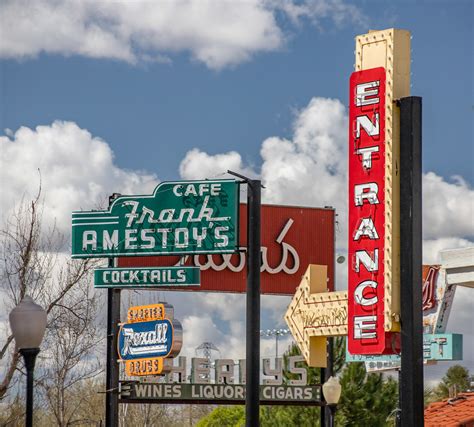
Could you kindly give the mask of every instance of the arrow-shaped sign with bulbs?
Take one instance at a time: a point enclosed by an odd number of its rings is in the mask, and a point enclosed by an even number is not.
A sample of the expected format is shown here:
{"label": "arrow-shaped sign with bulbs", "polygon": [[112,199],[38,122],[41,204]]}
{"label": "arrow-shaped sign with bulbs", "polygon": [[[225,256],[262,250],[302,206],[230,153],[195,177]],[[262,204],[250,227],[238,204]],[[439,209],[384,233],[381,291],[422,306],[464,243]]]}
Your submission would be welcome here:
{"label": "arrow-shaped sign with bulbs", "polygon": [[327,367],[326,342],[328,336],[340,336],[347,335],[347,325],[348,295],[347,291],[327,292],[327,266],[315,265],[310,264],[305,273],[285,314],[285,319],[308,365],[315,367]]}

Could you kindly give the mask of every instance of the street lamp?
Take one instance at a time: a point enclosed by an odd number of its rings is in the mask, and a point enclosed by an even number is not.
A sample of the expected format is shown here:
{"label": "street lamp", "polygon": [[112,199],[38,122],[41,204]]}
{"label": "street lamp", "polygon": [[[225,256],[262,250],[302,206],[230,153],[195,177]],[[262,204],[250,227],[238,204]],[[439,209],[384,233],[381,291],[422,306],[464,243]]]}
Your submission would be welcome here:
{"label": "street lamp", "polygon": [[31,427],[33,418],[33,375],[36,357],[40,350],[39,347],[43,339],[46,327],[47,315],[45,310],[41,306],[37,305],[31,297],[25,296],[22,300],[19,305],[14,308],[9,315],[10,325],[16,343],[16,347],[23,357],[27,373],[26,415],[26,427]]}
{"label": "street lamp", "polygon": [[337,378],[331,376],[322,386],[323,395],[325,399],[326,403],[330,410],[331,414],[329,421],[329,427],[334,427],[334,421],[337,404],[340,398],[341,392],[341,386]]}
{"label": "street lamp", "polygon": [[275,336],[276,340],[276,358],[278,358],[278,340],[280,336],[286,335],[290,333],[291,332],[287,329],[267,329],[266,331],[264,330],[260,330],[260,336],[265,336],[269,337],[271,336]]}

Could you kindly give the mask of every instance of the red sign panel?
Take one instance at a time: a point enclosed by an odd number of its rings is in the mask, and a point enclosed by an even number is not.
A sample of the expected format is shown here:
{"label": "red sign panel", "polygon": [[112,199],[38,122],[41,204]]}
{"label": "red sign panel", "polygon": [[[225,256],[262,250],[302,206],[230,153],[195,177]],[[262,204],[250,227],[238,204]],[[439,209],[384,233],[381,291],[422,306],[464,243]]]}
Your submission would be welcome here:
{"label": "red sign panel", "polygon": [[436,283],[440,267],[439,265],[423,265],[423,270],[422,301],[422,307],[423,311],[431,310],[436,307],[437,303],[436,287]]}
{"label": "red sign panel", "polygon": [[[262,246],[261,289],[262,294],[293,295],[309,263],[328,266],[328,290],[334,290],[334,231],[335,213],[333,209],[328,209],[267,205],[262,205],[261,218],[262,222],[261,235]],[[240,252],[236,254],[186,256],[182,258],[177,256],[125,257],[119,258],[119,267],[173,266],[183,261],[186,266],[199,266],[201,270],[201,287],[189,287],[185,290],[242,293],[246,291],[246,279],[247,275],[246,262],[247,226],[247,205],[240,204]]]}
{"label": "red sign panel", "polygon": [[385,69],[381,67],[352,73],[350,81],[349,112],[349,187],[348,300],[348,344],[350,354],[393,354],[392,341],[393,333],[384,332],[384,276],[385,220],[387,207],[385,203],[385,89]]}

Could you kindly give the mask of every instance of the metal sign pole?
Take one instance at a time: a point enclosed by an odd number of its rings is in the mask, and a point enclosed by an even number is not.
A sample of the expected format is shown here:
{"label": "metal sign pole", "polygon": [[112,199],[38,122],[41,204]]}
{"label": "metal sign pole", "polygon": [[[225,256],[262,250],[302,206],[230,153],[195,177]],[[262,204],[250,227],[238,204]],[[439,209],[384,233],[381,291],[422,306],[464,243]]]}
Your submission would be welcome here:
{"label": "metal sign pole", "polygon": [[120,321],[120,289],[107,289],[108,308],[107,313],[107,352],[106,375],[106,427],[118,427],[118,395],[119,373],[119,367],[117,359],[117,350],[118,324]]}
{"label": "metal sign pole", "polygon": [[400,392],[401,426],[424,426],[423,379],[423,341],[422,318],[422,187],[421,109],[422,103],[420,97],[407,97],[400,100],[400,192],[401,196],[400,213],[400,235],[401,269],[400,273],[401,289],[401,352],[401,381]]}
{"label": "metal sign pole", "polygon": [[[119,370],[117,348],[117,341],[119,329],[120,317],[120,289],[113,289],[111,288],[107,290],[107,319],[106,362],[106,398],[105,423],[106,427],[118,427],[119,421],[118,387],[119,385]],[[114,193],[109,199],[109,207],[120,194]],[[109,258],[108,267],[114,267],[114,258]]]}
{"label": "metal sign pole", "polygon": [[260,278],[261,256],[261,180],[247,180],[248,196],[248,204],[247,208],[248,222],[248,237],[247,241],[248,251],[247,289],[246,312],[246,425],[248,427],[259,426],[259,413],[260,351]]}

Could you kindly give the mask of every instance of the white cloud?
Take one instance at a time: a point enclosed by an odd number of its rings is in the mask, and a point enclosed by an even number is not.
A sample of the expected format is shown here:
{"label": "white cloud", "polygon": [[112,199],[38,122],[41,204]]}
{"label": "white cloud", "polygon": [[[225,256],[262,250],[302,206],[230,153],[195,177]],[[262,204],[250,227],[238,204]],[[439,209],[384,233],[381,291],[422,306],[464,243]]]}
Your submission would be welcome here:
{"label": "white cloud", "polygon": [[0,56],[7,58],[24,58],[46,53],[69,55],[80,55],[93,58],[107,58],[135,63],[141,60],[169,60],[166,55],[181,52],[189,52],[192,58],[215,70],[247,61],[256,53],[277,50],[285,46],[286,34],[277,20],[277,14],[284,14],[294,24],[298,24],[305,18],[319,27],[324,19],[339,25],[346,21],[360,24],[365,19],[355,6],[347,5],[341,0],[273,1],[263,0],[229,1],[207,0],[150,1],[138,0],[132,2],[103,0],[98,2],[83,0],[58,1],[54,0],[6,0],[0,4]]}
{"label": "white cloud", "polygon": [[261,154],[263,161],[261,172],[262,181],[266,188],[264,192],[265,200],[271,203],[298,204],[314,206],[323,206],[330,205],[336,207],[338,211],[345,211],[347,203],[346,197],[347,189],[346,177],[347,161],[347,117],[344,106],[340,101],[335,99],[313,98],[305,108],[299,111],[294,123],[294,134],[292,140],[273,137],[267,139],[262,143]]}
{"label": "white cloud", "polygon": [[192,315],[184,318],[182,322],[183,328],[183,342],[186,349],[182,354],[195,358],[194,351],[198,346],[204,342],[220,343],[224,338],[223,334],[211,317],[207,315],[197,316]]}
{"label": "white cloud", "polygon": [[474,236],[474,191],[462,177],[458,176],[453,177],[451,182],[446,181],[441,177],[432,172],[429,172],[423,176],[423,233],[424,237],[430,239],[434,238],[463,237]]}
{"label": "white cloud", "polygon": [[107,196],[115,192],[126,194],[141,194],[145,192],[151,192],[158,182],[156,176],[140,172],[123,170],[115,165],[113,153],[109,145],[104,141],[72,122],[56,121],[50,125],[39,126],[34,129],[22,127],[10,136],[0,136],[0,211],[4,219],[22,197],[33,197],[37,194],[41,175],[42,194],[45,200],[43,218],[45,225],[51,225],[55,220],[57,228],[66,235],[70,235],[71,211],[81,209],[88,210],[107,207]]}
{"label": "white cloud", "polygon": [[244,166],[242,159],[240,154],[234,151],[229,152],[212,156],[196,148],[195,148],[186,153],[185,158],[180,162],[179,170],[181,177],[185,179],[191,179],[221,178],[229,170],[236,172],[248,177],[252,178],[258,175],[252,168]]}

